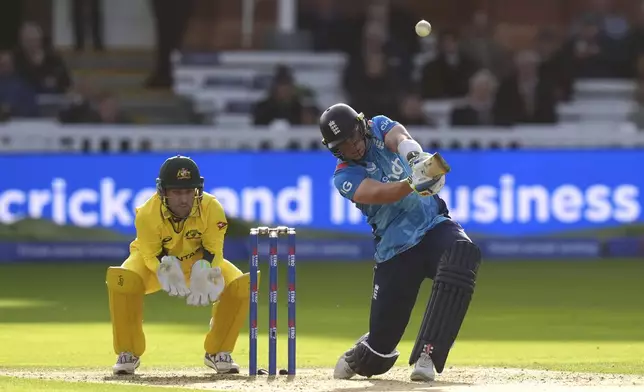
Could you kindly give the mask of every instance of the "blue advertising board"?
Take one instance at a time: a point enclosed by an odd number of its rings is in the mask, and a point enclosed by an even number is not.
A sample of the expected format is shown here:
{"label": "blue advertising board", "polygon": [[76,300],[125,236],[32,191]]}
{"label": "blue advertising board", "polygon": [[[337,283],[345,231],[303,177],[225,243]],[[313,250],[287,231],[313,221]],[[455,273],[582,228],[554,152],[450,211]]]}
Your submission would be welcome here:
{"label": "blue advertising board", "polygon": [[[541,260],[552,259],[588,261],[606,256],[627,257],[636,257],[642,255],[640,247],[634,248],[632,244],[615,243],[608,249],[609,253],[603,252],[601,242],[595,239],[565,239],[561,238],[545,239],[511,239],[484,239],[476,240],[485,258],[497,260],[527,260],[534,259]],[[129,242],[0,242],[0,263],[31,262],[107,262],[119,264],[129,256]],[[296,261],[339,261],[343,262],[373,260],[373,241],[369,239],[335,240],[298,240],[296,246]],[[236,262],[242,262],[250,257],[249,241],[238,238],[232,238],[225,241],[224,252],[226,259]],[[258,252],[262,264],[268,261],[268,241],[264,239],[260,244]],[[287,245],[280,242],[278,246],[278,256],[281,261],[286,259]]]}
{"label": "blue advertising board", "polygon": [[[518,151],[444,152],[445,157],[453,169],[441,194],[450,208],[452,217],[457,220],[471,233],[478,235],[509,236],[555,235],[566,231],[605,228],[642,221],[644,177],[639,170],[644,166],[644,151],[632,150],[579,151],[560,150],[556,151]],[[155,192],[154,182],[161,164],[170,154],[109,155],[11,155],[0,157],[4,172],[0,186],[0,222],[9,223],[25,217],[52,219],[58,223],[89,227],[101,226],[129,234],[134,234],[133,217],[134,207],[142,203]],[[270,152],[255,153],[220,152],[188,154],[197,161],[206,180],[205,189],[219,198],[229,216],[275,224],[369,234],[370,229],[359,212],[333,188],[331,180],[336,161],[329,153],[321,151],[284,153]]]}

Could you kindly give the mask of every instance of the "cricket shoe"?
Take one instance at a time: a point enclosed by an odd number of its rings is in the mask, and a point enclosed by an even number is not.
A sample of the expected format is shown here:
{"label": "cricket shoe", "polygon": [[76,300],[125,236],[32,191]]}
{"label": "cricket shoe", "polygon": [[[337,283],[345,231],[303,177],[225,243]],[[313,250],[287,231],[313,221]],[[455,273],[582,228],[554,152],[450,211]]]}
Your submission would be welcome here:
{"label": "cricket shoe", "polygon": [[424,349],[416,363],[410,377],[412,381],[429,382],[435,380],[435,374],[434,365],[429,353],[432,347],[428,345],[426,349]]}
{"label": "cricket shoe", "polygon": [[[336,379],[349,379],[356,375],[356,372],[352,370],[346,360],[346,351],[338,360],[335,366],[334,371],[333,377]],[[354,345],[354,347],[367,339],[369,335],[368,331],[358,339]]]}
{"label": "cricket shoe", "polygon": [[210,354],[206,353],[204,359],[204,364],[209,367],[217,371],[218,374],[237,374],[241,371],[239,365],[234,362],[230,353],[226,352],[222,352],[215,354]]}
{"label": "cricket shoe", "polygon": [[128,352],[123,352],[118,356],[116,364],[113,367],[113,375],[134,375],[135,371],[140,365],[140,358]]}

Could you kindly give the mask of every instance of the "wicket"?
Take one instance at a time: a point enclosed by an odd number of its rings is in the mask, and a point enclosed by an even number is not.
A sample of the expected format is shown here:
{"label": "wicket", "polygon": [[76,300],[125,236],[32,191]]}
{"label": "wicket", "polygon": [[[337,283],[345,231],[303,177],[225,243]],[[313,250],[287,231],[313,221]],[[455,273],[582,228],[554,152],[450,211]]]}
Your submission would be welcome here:
{"label": "wicket", "polygon": [[296,233],[294,228],[281,226],[276,228],[260,227],[250,229],[250,243],[251,249],[249,273],[250,277],[249,340],[249,376],[258,375],[257,360],[257,351],[258,329],[257,324],[258,302],[259,236],[268,235],[269,241],[269,348],[268,355],[269,359],[268,370],[268,375],[273,376],[277,374],[277,331],[278,267],[278,240],[280,235],[287,235],[288,247],[287,265],[288,285],[288,362],[287,375],[296,375],[296,357],[295,274],[295,240]]}

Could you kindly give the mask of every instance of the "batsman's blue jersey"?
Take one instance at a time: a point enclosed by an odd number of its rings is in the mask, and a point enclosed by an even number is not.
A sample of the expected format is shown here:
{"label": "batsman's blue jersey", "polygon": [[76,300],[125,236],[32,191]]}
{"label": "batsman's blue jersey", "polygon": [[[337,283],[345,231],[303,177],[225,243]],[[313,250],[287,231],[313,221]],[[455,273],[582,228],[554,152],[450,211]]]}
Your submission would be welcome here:
{"label": "batsman's blue jersey", "polygon": [[[441,222],[447,220],[444,203],[437,196],[431,197],[423,197],[413,192],[397,202],[384,205],[367,205],[353,202],[362,212],[371,226],[376,240],[376,247],[375,258],[376,262],[383,262],[416,245],[423,237],[426,232]],[[384,144],[385,135],[398,123],[385,116],[380,115],[372,118],[368,125],[372,136],[367,145],[367,150],[364,157],[359,161],[345,161],[339,160],[334,175],[334,184],[342,196],[352,201],[355,191],[364,179],[369,178],[383,183],[404,180],[412,173],[406,160],[396,153],[391,152]]]}

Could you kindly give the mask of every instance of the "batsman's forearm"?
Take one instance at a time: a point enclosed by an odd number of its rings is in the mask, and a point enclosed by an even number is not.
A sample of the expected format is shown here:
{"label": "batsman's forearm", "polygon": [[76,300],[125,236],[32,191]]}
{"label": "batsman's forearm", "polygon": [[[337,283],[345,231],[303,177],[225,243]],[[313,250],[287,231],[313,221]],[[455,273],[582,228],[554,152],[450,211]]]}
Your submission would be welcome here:
{"label": "batsman's forearm", "polygon": [[407,181],[384,183],[369,179],[364,181],[354,195],[354,201],[363,204],[387,204],[396,202],[402,199],[412,192],[414,192]]}

